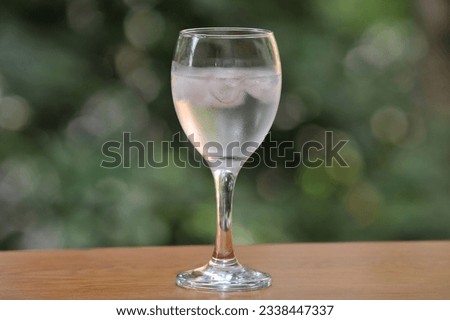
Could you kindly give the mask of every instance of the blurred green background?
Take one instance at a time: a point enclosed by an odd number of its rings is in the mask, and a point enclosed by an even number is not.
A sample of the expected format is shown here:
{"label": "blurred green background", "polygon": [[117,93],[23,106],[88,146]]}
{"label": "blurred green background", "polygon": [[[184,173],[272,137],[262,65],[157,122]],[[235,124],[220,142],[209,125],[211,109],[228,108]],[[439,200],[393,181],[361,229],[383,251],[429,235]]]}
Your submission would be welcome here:
{"label": "blurred green background", "polygon": [[[324,130],[333,130],[336,136],[351,140],[342,152],[351,168],[260,168],[241,170],[235,193],[233,228],[236,243],[450,239],[449,130],[450,54],[449,1],[332,0],[279,1],[197,0],[180,1],[98,0],[2,0],[0,4],[0,249],[162,245],[212,243],[215,235],[215,202],[212,178],[208,168],[153,168],[108,169],[100,168],[102,144],[109,140],[121,140],[122,132],[130,131],[134,140],[159,142],[166,140],[181,129],[175,114],[170,94],[170,64],[179,30],[190,27],[211,26],[250,26],[272,29],[276,36],[283,64],[283,91],[278,115],[272,130],[272,138],[278,141],[294,141],[297,146],[310,139],[322,139]],[[171,158],[180,151],[155,150],[158,156]]]}

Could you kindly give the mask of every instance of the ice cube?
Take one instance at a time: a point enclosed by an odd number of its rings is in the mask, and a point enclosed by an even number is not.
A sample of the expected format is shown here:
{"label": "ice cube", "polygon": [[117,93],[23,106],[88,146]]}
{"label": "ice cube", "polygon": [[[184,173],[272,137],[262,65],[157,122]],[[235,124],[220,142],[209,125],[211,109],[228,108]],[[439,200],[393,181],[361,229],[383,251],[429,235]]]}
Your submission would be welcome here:
{"label": "ice cube", "polygon": [[209,91],[214,100],[212,106],[219,107],[232,107],[240,105],[244,102],[244,91],[242,85],[242,80],[237,78],[224,78],[212,77],[209,82]]}
{"label": "ice cube", "polygon": [[248,78],[244,80],[244,85],[246,92],[255,98],[265,103],[271,102],[274,98],[273,94],[275,88],[278,84],[277,78],[273,77],[259,76]]}

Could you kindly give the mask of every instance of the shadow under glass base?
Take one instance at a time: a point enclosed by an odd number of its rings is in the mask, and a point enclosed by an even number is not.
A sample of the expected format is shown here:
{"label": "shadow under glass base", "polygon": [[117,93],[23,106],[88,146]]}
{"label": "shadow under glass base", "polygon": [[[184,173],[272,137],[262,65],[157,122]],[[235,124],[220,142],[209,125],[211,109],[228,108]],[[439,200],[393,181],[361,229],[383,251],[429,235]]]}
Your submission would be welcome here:
{"label": "shadow under glass base", "polygon": [[257,271],[250,268],[244,267],[235,259],[225,260],[220,260],[212,258],[207,265],[199,268],[179,273],[176,278],[176,285],[187,288],[214,291],[240,291],[255,290],[265,288],[271,286],[271,277],[269,274]]}

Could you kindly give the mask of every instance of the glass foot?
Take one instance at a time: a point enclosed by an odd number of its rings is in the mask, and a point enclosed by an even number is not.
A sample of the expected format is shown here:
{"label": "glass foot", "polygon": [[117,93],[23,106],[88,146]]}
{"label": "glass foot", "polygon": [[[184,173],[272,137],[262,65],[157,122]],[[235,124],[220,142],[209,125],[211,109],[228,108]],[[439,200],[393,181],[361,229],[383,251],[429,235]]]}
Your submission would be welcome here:
{"label": "glass foot", "polygon": [[238,291],[255,290],[271,286],[271,277],[269,274],[257,271],[250,268],[244,267],[235,259],[225,260],[220,260],[212,258],[207,265],[199,268],[183,272],[178,274],[176,280],[176,285],[187,288],[216,291]]}

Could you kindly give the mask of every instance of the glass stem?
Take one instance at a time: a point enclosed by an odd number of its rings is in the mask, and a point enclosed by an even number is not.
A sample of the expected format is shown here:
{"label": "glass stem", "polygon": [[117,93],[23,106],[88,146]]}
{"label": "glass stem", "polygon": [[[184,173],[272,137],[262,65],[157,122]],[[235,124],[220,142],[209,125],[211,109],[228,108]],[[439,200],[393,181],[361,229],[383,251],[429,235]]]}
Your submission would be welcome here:
{"label": "glass stem", "polygon": [[227,265],[236,263],[236,260],[233,249],[232,232],[231,224],[232,222],[232,208],[233,192],[237,175],[229,170],[219,169],[213,171],[216,192],[217,210],[217,228],[215,246],[212,258],[212,262]]}

